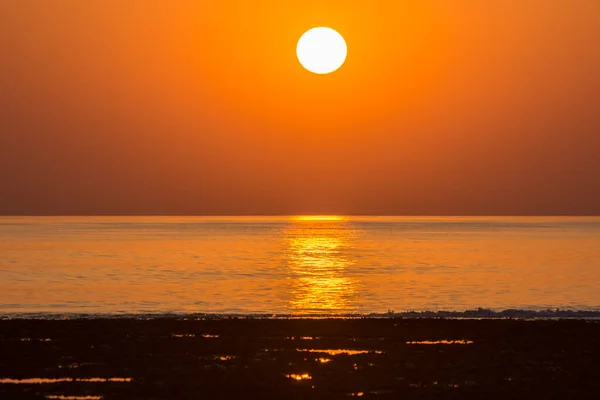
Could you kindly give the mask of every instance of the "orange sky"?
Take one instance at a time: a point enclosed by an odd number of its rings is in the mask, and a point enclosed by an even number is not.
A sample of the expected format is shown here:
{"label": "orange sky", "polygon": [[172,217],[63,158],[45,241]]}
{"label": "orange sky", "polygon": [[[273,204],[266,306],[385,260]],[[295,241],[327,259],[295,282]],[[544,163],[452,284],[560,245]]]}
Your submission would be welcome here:
{"label": "orange sky", "polygon": [[[600,3],[596,0],[505,0],[309,1],[75,0],[2,0],[0,8],[0,214],[347,214],[600,214]],[[296,59],[295,45],[302,33],[313,26],[329,26],[341,32],[348,44],[348,62],[335,74],[320,76],[304,71]]]}

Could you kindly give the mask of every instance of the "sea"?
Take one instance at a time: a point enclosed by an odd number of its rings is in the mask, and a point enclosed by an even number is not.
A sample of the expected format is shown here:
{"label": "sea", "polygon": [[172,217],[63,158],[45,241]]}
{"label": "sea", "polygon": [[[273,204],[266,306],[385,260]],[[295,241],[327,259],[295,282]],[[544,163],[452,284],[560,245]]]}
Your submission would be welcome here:
{"label": "sea", "polygon": [[299,317],[338,316],[566,316],[598,317],[600,313],[600,217],[390,217],[330,216],[228,217],[95,217],[0,217],[0,317],[61,318],[76,316],[163,316],[167,315]]}

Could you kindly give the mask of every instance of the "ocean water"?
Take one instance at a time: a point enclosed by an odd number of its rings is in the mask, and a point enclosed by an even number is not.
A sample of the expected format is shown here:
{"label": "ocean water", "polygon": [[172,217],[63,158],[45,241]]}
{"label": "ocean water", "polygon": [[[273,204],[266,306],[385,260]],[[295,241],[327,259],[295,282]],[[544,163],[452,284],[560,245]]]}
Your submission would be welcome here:
{"label": "ocean water", "polygon": [[103,217],[0,217],[0,315],[138,314],[193,313],[230,314],[340,315],[417,311],[460,311],[483,308],[499,311],[508,309],[600,311],[600,218],[481,217]]}

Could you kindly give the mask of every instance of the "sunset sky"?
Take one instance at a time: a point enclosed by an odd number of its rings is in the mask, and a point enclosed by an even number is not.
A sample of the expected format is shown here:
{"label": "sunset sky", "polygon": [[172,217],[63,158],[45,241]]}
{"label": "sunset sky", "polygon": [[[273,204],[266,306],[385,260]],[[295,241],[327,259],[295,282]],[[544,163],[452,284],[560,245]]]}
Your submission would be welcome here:
{"label": "sunset sky", "polygon": [[[0,5],[0,214],[383,214],[600,214],[600,0],[382,0],[378,1],[186,0],[1,0]],[[330,75],[315,75],[303,69],[296,57],[296,43],[305,30],[327,25],[345,36],[349,55],[343,67]]]}

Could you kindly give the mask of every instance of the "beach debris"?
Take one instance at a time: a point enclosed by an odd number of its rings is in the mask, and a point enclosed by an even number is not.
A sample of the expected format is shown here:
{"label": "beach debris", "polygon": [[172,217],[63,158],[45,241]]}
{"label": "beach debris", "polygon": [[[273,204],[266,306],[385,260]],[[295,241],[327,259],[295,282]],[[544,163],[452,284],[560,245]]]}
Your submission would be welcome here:
{"label": "beach debris", "polygon": [[409,341],[405,344],[412,345],[456,345],[464,345],[473,344],[474,342],[470,340],[444,340],[430,341],[427,340],[423,341]]}

